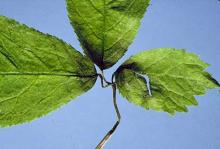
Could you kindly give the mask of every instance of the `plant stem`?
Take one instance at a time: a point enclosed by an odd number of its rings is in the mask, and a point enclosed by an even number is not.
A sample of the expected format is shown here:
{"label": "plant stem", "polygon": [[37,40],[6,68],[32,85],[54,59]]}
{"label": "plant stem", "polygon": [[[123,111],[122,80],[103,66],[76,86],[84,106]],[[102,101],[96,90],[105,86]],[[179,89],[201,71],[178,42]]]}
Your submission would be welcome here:
{"label": "plant stem", "polygon": [[[100,77],[101,81],[101,85],[104,89],[105,88],[109,86],[112,86],[113,84],[113,80],[112,82],[108,82],[105,77],[104,74],[104,73],[102,70],[100,75],[99,73],[98,76]],[[105,81],[105,86],[104,84]]]}
{"label": "plant stem", "polygon": [[105,136],[96,147],[95,149],[103,149],[105,145],[109,140],[117,128],[120,123],[121,117],[117,104],[116,95],[116,84],[112,81],[111,83],[107,81],[106,80],[104,76],[103,71],[101,75],[102,76],[100,76],[102,84],[103,87],[107,87],[103,85],[103,79],[107,85],[107,86],[111,85],[112,86],[113,94],[113,102],[115,111],[117,115],[117,120],[113,127],[112,128]]}

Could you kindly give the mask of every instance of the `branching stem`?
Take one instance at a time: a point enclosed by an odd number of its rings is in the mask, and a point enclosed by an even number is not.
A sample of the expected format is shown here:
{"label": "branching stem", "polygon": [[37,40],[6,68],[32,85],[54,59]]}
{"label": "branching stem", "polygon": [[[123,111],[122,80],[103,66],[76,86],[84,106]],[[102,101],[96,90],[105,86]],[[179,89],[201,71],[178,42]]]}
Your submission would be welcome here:
{"label": "branching stem", "polygon": [[[102,87],[106,87],[111,86],[113,91],[113,102],[115,111],[117,116],[117,120],[113,127],[112,128],[105,136],[96,147],[95,149],[103,149],[105,145],[109,140],[117,128],[120,123],[121,117],[117,104],[116,95],[116,88],[117,90],[115,82],[114,83],[112,78],[112,82],[108,82],[105,78],[103,72],[103,70],[101,74],[99,74],[99,76],[101,80]],[[105,81],[105,86],[104,84]]]}
{"label": "branching stem", "polygon": [[[111,81],[113,82],[108,82],[105,77],[103,71],[100,72],[102,73],[97,75],[100,77],[101,81],[101,86],[104,88],[114,85],[112,84],[115,82]],[[104,85],[104,83],[105,83],[105,84]]]}

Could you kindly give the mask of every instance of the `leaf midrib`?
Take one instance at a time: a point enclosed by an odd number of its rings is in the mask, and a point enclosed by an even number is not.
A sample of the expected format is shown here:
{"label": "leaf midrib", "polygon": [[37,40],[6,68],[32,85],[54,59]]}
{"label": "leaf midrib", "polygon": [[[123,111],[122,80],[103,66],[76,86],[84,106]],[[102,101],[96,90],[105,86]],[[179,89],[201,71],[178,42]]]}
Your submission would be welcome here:
{"label": "leaf midrib", "polygon": [[103,64],[101,64],[103,68],[104,66],[104,61],[103,63],[104,57],[104,51],[105,47],[106,33],[106,11],[107,13],[106,8],[106,2],[107,1],[103,0],[104,5],[103,16],[103,28],[102,33],[103,31],[102,39],[103,37],[102,42],[102,49],[101,53],[102,51],[101,56],[101,63]]}
{"label": "leaf midrib", "polygon": [[91,77],[96,77],[97,75],[98,74],[84,75],[77,74],[67,73],[56,73],[40,72],[33,72],[35,73],[31,72],[0,72],[0,76],[3,75],[1,76],[10,75],[12,76],[13,74],[14,76],[18,75],[19,77],[19,75],[30,76],[28,75],[33,76],[59,76],[74,77],[86,77],[84,78]]}

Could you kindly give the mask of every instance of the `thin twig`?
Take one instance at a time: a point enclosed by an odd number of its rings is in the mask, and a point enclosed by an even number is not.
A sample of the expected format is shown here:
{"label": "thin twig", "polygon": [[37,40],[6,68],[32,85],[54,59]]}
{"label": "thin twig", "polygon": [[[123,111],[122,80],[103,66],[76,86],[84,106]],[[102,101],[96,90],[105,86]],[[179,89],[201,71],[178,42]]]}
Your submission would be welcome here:
{"label": "thin twig", "polygon": [[103,80],[108,84],[106,85],[110,85],[112,86],[113,94],[113,102],[115,111],[117,115],[117,120],[113,127],[112,128],[105,136],[96,147],[95,149],[103,149],[105,145],[109,140],[117,128],[120,123],[121,117],[117,104],[116,95],[116,85],[113,81],[110,83],[103,78],[105,78],[103,73],[102,72],[102,77],[100,77],[101,79],[102,85],[103,87]]}

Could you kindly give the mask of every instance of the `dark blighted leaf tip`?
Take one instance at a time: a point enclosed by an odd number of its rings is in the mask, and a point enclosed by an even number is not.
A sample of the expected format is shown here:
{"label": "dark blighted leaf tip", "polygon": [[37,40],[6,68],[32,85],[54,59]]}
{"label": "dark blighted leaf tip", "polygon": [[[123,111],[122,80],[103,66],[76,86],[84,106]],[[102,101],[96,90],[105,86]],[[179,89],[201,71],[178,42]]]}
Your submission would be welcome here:
{"label": "dark blighted leaf tip", "polygon": [[206,73],[206,75],[207,79],[211,81],[220,89],[220,85],[218,81],[212,77],[209,73]]}

